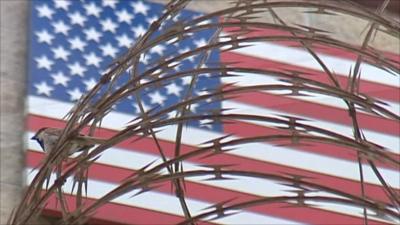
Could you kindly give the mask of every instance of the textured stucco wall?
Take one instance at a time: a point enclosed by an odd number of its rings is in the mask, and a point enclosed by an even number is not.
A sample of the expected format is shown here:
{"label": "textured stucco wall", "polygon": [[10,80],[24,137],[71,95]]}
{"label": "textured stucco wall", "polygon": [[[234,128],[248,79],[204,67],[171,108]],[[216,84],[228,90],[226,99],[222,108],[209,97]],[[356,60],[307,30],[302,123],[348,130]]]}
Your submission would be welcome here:
{"label": "textured stucco wall", "polygon": [[24,141],[23,137],[24,121],[24,101],[26,81],[26,61],[27,23],[28,1],[18,0],[1,0],[0,3],[1,12],[0,39],[1,44],[0,85],[1,100],[0,111],[1,115],[0,128],[0,155],[1,159],[0,164],[0,190],[1,194],[0,203],[0,224],[5,224],[11,211],[20,199],[24,181],[23,173],[24,157],[23,151]]}
{"label": "textured stucco wall", "polygon": [[[318,28],[329,32],[329,35],[337,39],[357,45],[362,45],[363,39],[367,32],[365,31],[368,26],[367,21],[344,14],[332,15],[310,14],[305,14],[304,11],[308,11],[311,9],[303,8],[276,8],[275,12],[284,19],[287,24],[293,26],[300,24]],[[376,37],[370,41],[369,45],[379,50],[392,52],[400,55],[400,43],[398,40],[383,32],[377,32]],[[207,12],[213,12],[228,7],[234,6],[230,0],[194,0],[188,4],[187,8],[198,11]],[[275,23],[270,14],[271,13],[266,12],[264,13],[259,13],[258,16],[261,21]],[[386,9],[385,15],[399,21],[399,15],[389,15]],[[148,0],[154,2],[165,3],[169,0]],[[272,1],[290,1],[288,0],[269,0]]]}

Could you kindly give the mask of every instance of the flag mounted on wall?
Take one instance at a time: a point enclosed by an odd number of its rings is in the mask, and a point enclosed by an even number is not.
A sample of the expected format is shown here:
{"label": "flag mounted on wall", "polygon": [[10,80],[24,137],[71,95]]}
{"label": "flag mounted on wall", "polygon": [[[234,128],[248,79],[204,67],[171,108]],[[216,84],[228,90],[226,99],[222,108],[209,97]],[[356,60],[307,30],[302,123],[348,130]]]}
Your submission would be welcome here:
{"label": "flag mounted on wall", "polygon": [[[88,92],[112,66],[118,64],[117,58],[125,54],[148,29],[164,10],[164,5],[145,1],[117,1],[113,0],[89,1],[33,0],[31,4],[29,56],[29,86],[27,132],[29,138],[42,127],[65,127],[64,117],[84,93]],[[357,154],[343,147],[319,143],[290,145],[269,141],[257,143],[243,144],[234,150],[208,158],[196,158],[183,162],[182,167],[188,170],[203,169],[204,165],[231,164],[234,169],[268,172],[308,178],[317,184],[332,186],[345,193],[360,194],[360,182]],[[243,93],[222,101],[204,101],[191,105],[190,112],[197,113],[227,110],[231,113],[257,115],[289,116],[302,118],[306,124],[321,127],[352,138],[353,130],[345,102],[322,94],[293,95],[274,90],[266,91],[255,90]],[[300,207],[296,202],[279,202],[246,208],[225,217],[220,217],[207,223],[228,224],[325,224],[327,217],[332,224],[359,224],[363,222],[363,208],[332,203],[321,204],[310,201],[308,206]],[[272,70],[306,74],[314,80],[324,83],[330,83],[320,66],[304,48],[293,47],[293,42],[255,41],[252,45],[227,51],[213,51],[206,59],[204,68],[219,62],[244,68],[267,68]],[[131,193],[118,197],[99,209],[92,217],[92,221],[104,221],[110,224],[173,224],[184,220],[185,216],[179,201],[168,185],[164,185],[133,197]],[[256,178],[232,176],[225,180],[217,180],[193,177],[186,178],[185,187],[186,202],[193,215],[201,214],[204,210],[221,202],[233,199],[242,201],[283,195],[296,196],[296,189],[279,183]],[[149,136],[138,140],[124,142],[105,151],[89,170],[87,202],[92,202],[109,192],[128,176],[152,162],[161,162],[156,143]],[[265,122],[249,121],[238,119],[223,123],[214,120],[204,119],[192,121],[185,126],[181,144],[185,152],[189,152],[205,142],[229,135],[237,137],[250,137],[254,135],[276,135],[285,133]],[[391,112],[399,112],[399,78],[379,68],[363,63],[360,90],[386,103],[385,107]],[[138,70],[140,74],[161,61],[206,45],[213,36],[213,29],[195,32],[190,38],[177,42],[167,42],[151,47],[140,60],[139,67],[126,70]],[[368,140],[383,146],[391,157],[400,157],[399,133],[398,123],[367,112],[359,112],[358,117],[365,136]],[[192,95],[199,96],[225,86],[244,87],[248,85],[281,84],[286,82],[271,76],[238,72],[233,76],[217,76],[211,73],[199,75]],[[191,77],[185,76],[153,89],[145,89],[140,92],[143,109],[156,111],[181,102],[191,85]],[[104,120],[97,134],[103,137],[110,137],[142,112],[133,95],[125,100],[118,103]],[[337,76],[339,83],[346,85],[349,68],[354,66],[355,56],[333,48],[319,48],[318,53],[321,58]],[[387,194],[372,169],[363,162],[366,195],[387,203]],[[35,170],[45,156],[38,144],[28,141],[27,162],[28,180],[32,180]],[[171,159],[174,155],[176,128],[168,126],[158,132],[159,144],[166,150],[166,156]],[[380,163],[378,168],[390,186],[399,191],[400,178],[395,166]],[[171,68],[171,74],[197,67],[202,59],[200,55],[185,58]],[[199,17],[202,13],[183,9],[171,22],[188,21]],[[280,36],[282,31],[270,29],[258,29],[248,33],[246,37],[255,37],[263,35]],[[45,213],[52,215],[61,212],[54,202],[47,205]],[[116,89],[128,82],[129,72],[116,81]],[[388,220],[369,215],[374,224],[388,224]],[[223,29],[222,34],[235,33],[235,27]],[[73,181],[69,180],[66,185],[66,193],[71,189]],[[73,202],[74,193],[66,194],[68,202]],[[177,112],[173,112],[166,117],[173,117]],[[383,74],[377,80],[376,73]],[[331,193],[321,193],[327,197]]]}

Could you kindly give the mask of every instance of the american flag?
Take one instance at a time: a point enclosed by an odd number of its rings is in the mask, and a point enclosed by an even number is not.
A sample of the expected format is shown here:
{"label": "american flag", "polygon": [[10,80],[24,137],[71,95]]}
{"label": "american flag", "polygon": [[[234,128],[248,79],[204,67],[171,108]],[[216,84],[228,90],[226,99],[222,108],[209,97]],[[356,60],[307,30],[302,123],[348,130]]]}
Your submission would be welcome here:
{"label": "american flag", "polygon": [[[164,5],[142,1],[118,1],[114,0],[86,1],[35,0],[31,2],[29,70],[29,112],[27,130],[29,136],[42,127],[63,127],[65,123],[62,119],[81,95],[91,89],[115,58],[124,53],[161,13]],[[318,184],[330,185],[340,190],[354,194],[360,194],[357,155],[341,147],[324,144],[293,146],[281,146],[266,142],[242,146],[235,150],[205,161],[197,159],[183,163],[185,168],[198,168],[205,163],[227,162],[237,165],[238,169],[295,174],[311,178]],[[224,108],[230,108],[235,113],[263,115],[289,115],[307,119],[307,123],[325,128],[352,137],[351,123],[344,102],[323,95],[301,96],[280,95],[280,93],[255,91],[218,103],[208,103],[192,106],[191,110],[199,112]],[[296,207],[286,203],[274,203],[247,208],[239,213],[210,222],[225,224],[327,224],[363,224],[362,209],[338,204],[317,205],[313,207]],[[108,223],[139,224],[171,224],[181,221],[184,217],[179,201],[172,193],[169,186],[164,186],[134,197],[121,196],[100,209],[93,217],[93,221],[104,221]],[[105,152],[90,171],[88,197],[93,200],[101,197],[134,171],[159,158],[156,146],[149,137],[132,143],[125,142]],[[252,46],[231,51],[212,53],[209,61],[238,62],[240,66],[254,68],[265,67],[298,71],[310,74],[318,81],[328,83],[326,76],[308,53],[304,49],[291,47],[290,43],[257,42]],[[235,198],[248,200],[263,196],[277,196],[290,193],[290,188],[260,179],[250,178],[217,181],[189,178],[186,184],[186,198],[191,211],[195,214],[216,203]],[[185,151],[189,151],[205,141],[229,134],[244,137],[259,133],[276,134],[280,132],[262,123],[239,121],[223,124],[195,121],[186,128],[182,142]],[[399,114],[399,78],[368,64],[362,64],[361,91],[386,102],[389,110]],[[384,146],[395,157],[399,157],[399,123],[362,112],[358,115],[366,139]],[[168,85],[153,91],[146,90],[141,93],[145,108],[170,105],[180,101],[191,79],[178,79]],[[176,45],[163,44],[153,47],[140,63],[142,70],[162,57],[205,45],[213,33],[201,32],[192,38]],[[198,93],[232,82],[237,86],[281,82],[268,76],[252,74],[241,74],[241,76],[218,79],[208,76],[202,76],[193,92]],[[111,135],[140,112],[133,100],[120,103],[103,123],[100,134],[106,137]],[[345,84],[349,69],[354,63],[356,57],[334,49],[318,49],[322,59],[337,74],[340,82]],[[366,194],[384,202],[388,200],[378,180],[369,166],[364,164]],[[27,155],[27,169],[36,167],[44,157],[39,145],[29,141]],[[398,168],[381,163],[378,168],[390,185],[400,190]],[[166,129],[157,134],[166,149],[173,149],[175,131]],[[200,59],[193,57],[182,61],[176,71],[194,67]],[[183,10],[176,19],[190,19],[200,15],[197,11]],[[48,204],[45,211],[50,214],[60,211],[55,204]],[[384,219],[370,216],[374,224],[389,224]],[[272,35],[277,31],[263,30],[257,32],[268,32]],[[72,201],[74,195],[68,195],[67,200]],[[29,181],[35,173],[28,173]],[[172,150],[168,156],[173,157]]]}

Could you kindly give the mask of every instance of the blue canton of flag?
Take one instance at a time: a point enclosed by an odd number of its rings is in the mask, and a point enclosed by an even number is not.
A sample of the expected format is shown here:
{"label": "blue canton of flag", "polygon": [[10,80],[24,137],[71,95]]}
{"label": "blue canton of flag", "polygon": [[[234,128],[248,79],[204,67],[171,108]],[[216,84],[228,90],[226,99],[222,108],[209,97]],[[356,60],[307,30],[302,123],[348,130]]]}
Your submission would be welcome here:
{"label": "blue canton of flag", "polygon": [[[29,64],[29,76],[30,80],[29,95],[44,97],[67,102],[73,102],[79,99],[83,94],[91,89],[111,64],[113,60],[125,53],[158,17],[162,13],[164,6],[159,4],[140,1],[117,1],[113,0],[93,1],[64,1],[36,0],[31,3],[32,8],[31,21]],[[145,55],[140,59],[139,72],[149,69],[157,63],[161,57],[167,58],[190,50],[205,45],[212,35],[212,31],[201,31],[192,35],[190,39],[185,39],[174,44],[162,43],[148,50]],[[163,108],[181,101],[192,78],[187,76],[176,80],[156,89],[145,89],[141,94],[143,107],[148,110],[156,107]],[[211,75],[199,76],[193,94],[196,95],[220,86],[220,80]],[[115,107],[116,111],[133,114],[139,114],[140,110],[132,96]],[[219,110],[221,104],[213,102],[206,102],[191,105],[191,111],[196,113],[213,110]],[[181,61],[179,65],[174,68],[175,72],[196,68],[200,57],[192,56]],[[170,20],[170,24],[179,20],[188,20],[196,17],[201,14],[189,10],[185,10]],[[221,130],[221,125],[214,123],[201,123],[193,120],[189,125],[215,130]],[[220,59],[218,52],[212,52],[207,62],[216,62]],[[117,87],[127,80],[127,73],[118,80]]]}

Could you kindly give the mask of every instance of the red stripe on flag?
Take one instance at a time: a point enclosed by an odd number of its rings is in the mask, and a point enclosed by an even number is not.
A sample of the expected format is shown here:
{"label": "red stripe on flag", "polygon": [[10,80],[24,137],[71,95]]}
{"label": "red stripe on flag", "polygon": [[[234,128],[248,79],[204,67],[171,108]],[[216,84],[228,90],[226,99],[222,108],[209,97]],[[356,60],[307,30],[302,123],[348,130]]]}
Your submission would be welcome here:
{"label": "red stripe on flag", "polygon": [[[176,224],[184,220],[184,218],[178,216],[152,210],[115,203],[107,203],[98,209],[95,214],[91,215],[91,223],[96,224],[95,220],[105,222],[104,224],[108,224],[110,225],[116,223],[137,225],[138,224]],[[46,214],[55,215],[55,213],[60,211],[59,204],[57,208],[56,198],[53,194],[49,200],[45,208]],[[71,207],[70,210],[73,210],[75,205],[75,197],[66,193],[63,193],[69,206]],[[87,198],[83,200],[89,204],[95,203],[95,199]],[[208,225],[212,225],[213,223],[199,221],[201,222],[198,224]]]}
{"label": "red stripe on flag", "polygon": [[[121,222],[109,221],[108,221],[104,219],[99,219],[94,216],[88,220],[86,224],[89,225],[126,225],[122,223]],[[60,209],[56,208],[55,209],[51,208],[44,208],[43,212],[41,213],[45,216],[50,218],[57,219],[62,217],[62,213],[61,213]],[[66,198],[74,198],[74,196],[69,196]],[[52,201],[54,201],[54,197],[50,197]]]}
{"label": "red stripe on flag", "polygon": [[[296,205],[285,203],[273,203],[246,208],[245,210],[277,217],[309,224],[322,224],[326,222],[326,218],[330,218],[330,222],[334,224],[359,224],[363,222],[362,218],[316,208],[304,207],[296,207]],[[259,196],[233,191],[227,189],[214,187],[202,184],[196,183],[186,180],[185,183],[186,189],[185,196],[189,198],[216,203],[232,199],[236,199],[230,203],[255,200],[260,198]],[[89,169],[89,178],[99,180],[111,183],[117,183],[136,172],[133,170],[106,165],[99,163],[94,163]],[[27,164],[32,167],[37,166],[44,157],[43,153],[28,151],[27,154]],[[173,192],[169,183],[163,183],[166,184],[156,188],[154,191],[164,192],[162,193],[172,194]],[[385,223],[374,221],[378,224],[387,224]]]}
{"label": "red stripe on flag", "polygon": [[[333,84],[329,79],[329,78],[324,72],[316,70],[288,64],[282,62],[259,58],[240,54],[231,52],[223,52],[220,57],[222,62],[227,63],[235,62],[234,67],[249,68],[264,68],[269,70],[280,71],[290,70],[302,72],[307,75],[299,75],[305,78],[311,79],[319,82],[331,85]],[[365,80],[361,80],[359,93],[366,93],[372,97],[378,98],[382,100],[387,100],[395,102],[400,102],[400,89],[386,85]],[[342,76],[335,76],[341,85],[341,87],[347,87],[347,76],[345,73],[346,77]]]}
{"label": "red stripe on flag", "polygon": [[[352,60],[357,60],[358,54],[340,48],[336,48],[324,45],[313,43],[312,50],[318,54],[324,54],[328,55]],[[253,37],[258,37],[265,36],[263,37],[278,36],[294,36],[290,32],[274,29],[256,28],[252,28],[252,31],[243,36],[248,38]],[[376,50],[376,54],[377,53],[386,58],[393,61],[395,66],[397,62],[397,67],[400,68],[400,59],[399,50],[393,49],[395,52],[381,51]],[[273,44],[278,44],[283,46],[292,47],[298,47],[298,49],[306,50],[301,43],[294,41],[277,41]],[[222,30],[227,33],[234,31],[238,31],[238,28],[226,28]],[[352,47],[357,47],[356,45]],[[296,35],[300,37],[300,35]]]}
{"label": "red stripe on flag", "polygon": [[[360,190],[360,184],[356,181],[329,175],[320,173],[316,171],[310,171],[297,168],[286,165],[285,166],[253,159],[245,158],[229,154],[220,154],[206,159],[196,158],[192,158],[189,162],[201,164],[219,164],[222,162],[227,162],[236,166],[231,168],[234,169],[249,171],[268,171],[268,173],[274,173],[283,174],[285,173],[294,174],[307,177],[311,177],[314,183],[330,187],[334,187],[341,191],[359,196]],[[133,151],[142,152],[150,154],[158,155],[158,149],[152,138],[144,138],[131,142],[135,139],[132,138],[124,141],[117,145],[118,147]],[[32,116],[31,114],[28,118],[28,129],[34,131],[44,126],[57,127],[64,127],[64,121],[55,120],[38,116]],[[365,192],[367,196],[372,196],[380,201],[389,202],[389,201],[382,187],[373,184],[365,183]],[[166,157],[173,157],[174,153],[174,142],[159,140],[162,147],[165,151]],[[96,136],[101,137],[110,137],[116,134],[117,132],[109,129],[100,128]],[[181,154],[184,154],[194,150],[195,146],[182,145]]]}
{"label": "red stripe on flag", "polygon": [[[285,141],[273,141],[269,142],[270,144],[283,145],[288,145],[288,147],[298,150],[315,153],[321,155],[343,159],[350,161],[357,162],[357,154],[355,150],[338,145],[329,144],[313,142],[309,141],[300,141],[298,145],[290,145],[290,139]],[[271,135],[286,134],[290,134],[290,132],[257,125],[244,122],[240,121],[230,121],[224,124],[224,133],[233,134],[242,137],[250,137],[262,135]],[[374,164],[379,167],[386,168],[394,170],[398,170],[398,166],[379,161]],[[391,152],[387,152],[387,155],[397,160],[400,156]]]}
{"label": "red stripe on flag", "polygon": [[[352,122],[347,110],[342,109],[325,105],[318,104],[307,101],[300,100],[281,96],[263,92],[258,92],[254,91],[254,92],[241,93],[240,95],[235,95],[234,100],[243,103],[279,111],[283,114],[288,113],[295,114],[300,117],[302,116],[315,118],[315,120],[323,120],[348,126],[352,126]],[[359,124],[362,129],[366,129],[396,136],[400,135],[399,127],[400,123],[392,120],[362,113],[358,113],[357,117]]]}

